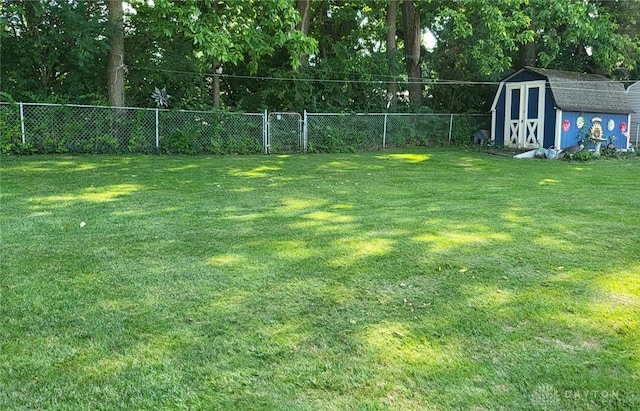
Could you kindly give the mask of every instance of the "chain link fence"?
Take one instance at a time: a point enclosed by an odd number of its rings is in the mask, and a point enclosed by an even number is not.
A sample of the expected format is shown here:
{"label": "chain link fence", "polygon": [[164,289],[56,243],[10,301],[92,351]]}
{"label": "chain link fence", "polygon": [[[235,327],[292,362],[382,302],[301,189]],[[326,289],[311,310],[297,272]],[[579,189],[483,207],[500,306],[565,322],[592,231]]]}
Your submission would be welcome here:
{"label": "chain link fence", "polygon": [[413,146],[458,145],[470,143],[470,136],[476,131],[482,129],[490,129],[490,115],[459,114],[412,114],[390,113],[355,114],[305,113],[307,151],[314,152],[327,152],[376,150],[382,148]]}
{"label": "chain link fence", "polygon": [[31,153],[164,153],[197,154],[201,153],[220,154],[238,153],[243,154],[263,152],[265,123],[264,115],[221,112],[173,111],[168,110],[69,105],[37,104],[0,104],[0,139],[2,152]]}
{"label": "chain link fence", "polygon": [[640,143],[640,122],[633,122],[633,120],[630,124],[629,133],[630,140],[629,143],[635,146],[636,147],[638,147]]}
{"label": "chain link fence", "polygon": [[221,112],[175,111],[168,111],[160,110],[158,114],[159,139],[157,148],[160,152],[184,154],[200,154],[204,153],[213,154],[255,154],[264,152],[265,140],[265,114],[260,114]]}
{"label": "chain link fence", "polygon": [[349,152],[373,150],[391,147],[426,145],[467,144],[472,133],[480,129],[489,129],[490,115],[440,114],[404,114],[392,113],[364,114],[304,113],[304,117],[297,113],[240,113],[218,111],[195,111],[23,103],[0,103],[0,152],[21,154],[32,153],[161,153],[184,154],[245,154],[299,152]]}
{"label": "chain link fence", "polygon": [[294,153],[304,151],[303,150],[302,118],[299,113],[291,112],[273,112],[268,114],[268,133],[267,152],[272,153]]}
{"label": "chain link fence", "polygon": [[1,154],[14,152],[19,153],[19,149],[24,145],[22,135],[20,107],[16,104],[4,104],[0,103],[0,152]]}

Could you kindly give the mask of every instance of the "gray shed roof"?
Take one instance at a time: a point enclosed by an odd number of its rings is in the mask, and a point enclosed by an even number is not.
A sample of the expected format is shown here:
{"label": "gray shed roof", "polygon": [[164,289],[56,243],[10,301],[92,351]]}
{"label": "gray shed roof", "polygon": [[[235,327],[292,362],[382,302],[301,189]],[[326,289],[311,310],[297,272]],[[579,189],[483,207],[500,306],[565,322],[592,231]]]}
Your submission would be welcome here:
{"label": "gray shed roof", "polygon": [[623,84],[598,75],[545,69],[530,67],[523,68],[546,77],[557,106],[564,111],[585,111],[598,113],[627,114],[633,112],[625,92],[625,88]]}

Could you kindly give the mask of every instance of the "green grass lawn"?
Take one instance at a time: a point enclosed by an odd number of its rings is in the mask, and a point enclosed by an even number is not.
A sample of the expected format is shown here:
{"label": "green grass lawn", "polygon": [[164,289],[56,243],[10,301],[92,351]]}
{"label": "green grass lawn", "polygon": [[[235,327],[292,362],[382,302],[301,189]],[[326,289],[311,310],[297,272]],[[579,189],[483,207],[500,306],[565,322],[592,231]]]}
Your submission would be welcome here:
{"label": "green grass lawn", "polygon": [[461,149],[409,149],[359,154],[225,157],[113,156],[52,156],[0,158],[0,409],[294,409],[629,410],[640,406],[640,161],[600,161],[589,163],[514,159]]}

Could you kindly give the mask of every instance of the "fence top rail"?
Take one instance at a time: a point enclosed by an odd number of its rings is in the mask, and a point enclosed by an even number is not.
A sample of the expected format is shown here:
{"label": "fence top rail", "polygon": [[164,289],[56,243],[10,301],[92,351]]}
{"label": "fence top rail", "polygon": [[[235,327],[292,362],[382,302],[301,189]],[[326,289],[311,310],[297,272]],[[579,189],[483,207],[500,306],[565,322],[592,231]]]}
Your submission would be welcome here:
{"label": "fence top rail", "polygon": [[[207,111],[199,110],[175,110],[155,108],[129,107],[119,107],[92,105],[70,104],[46,103],[0,102],[0,105],[47,106],[52,107],[68,107],[125,110],[141,110],[145,111],[189,113],[210,114],[222,114],[252,116],[264,116],[265,112],[256,113],[236,112],[232,111],[216,110]],[[457,116],[476,117],[489,116],[491,113],[399,113],[395,112],[365,113],[353,113],[345,112],[341,113],[337,112],[330,113],[324,112],[309,112],[305,110],[304,113],[311,116],[392,116],[403,117],[408,116],[443,117]],[[284,112],[280,111],[265,111],[270,114],[301,114],[294,111],[288,111]]]}
{"label": "fence top rail", "polygon": [[205,114],[219,113],[233,115],[263,116],[264,116],[264,113],[250,113],[226,111],[221,110],[217,111],[183,110],[184,109],[176,110],[153,108],[131,107],[122,107],[106,106],[92,105],[70,104],[46,103],[32,103],[18,102],[14,103],[10,102],[0,102],[0,105],[12,105],[35,106],[63,107],[86,108],[108,109],[127,110],[140,110],[147,111],[170,112],[198,113]]}
{"label": "fence top rail", "polygon": [[490,113],[483,114],[481,113],[397,113],[393,112],[383,113],[322,113],[304,112],[308,115],[313,116],[386,116],[384,115],[391,116],[432,116],[439,117],[462,116],[490,116]]}

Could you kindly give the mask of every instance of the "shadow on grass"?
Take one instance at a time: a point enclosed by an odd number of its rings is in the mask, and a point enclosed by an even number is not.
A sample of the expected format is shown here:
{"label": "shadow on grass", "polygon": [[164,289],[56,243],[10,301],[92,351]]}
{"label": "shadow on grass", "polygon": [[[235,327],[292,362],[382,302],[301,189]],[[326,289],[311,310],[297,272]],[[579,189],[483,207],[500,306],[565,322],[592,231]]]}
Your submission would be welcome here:
{"label": "shadow on grass", "polygon": [[[347,408],[398,409],[631,409],[638,406],[640,296],[637,222],[624,217],[634,211],[634,186],[621,183],[613,197],[608,184],[566,164],[523,163],[446,150],[426,153],[420,151],[330,156],[202,158],[176,157],[73,158],[56,172],[55,157],[42,163],[22,159],[4,167],[4,182],[23,194],[4,200],[11,206],[1,219],[4,236],[2,293],[3,345],[0,403],[29,408],[106,404],[105,408],[189,408],[340,409]],[[20,211],[35,204],[53,212],[45,217],[25,216]],[[24,180],[43,188],[41,194],[31,185],[20,192]],[[79,218],[88,221],[87,227],[76,226]]]}

